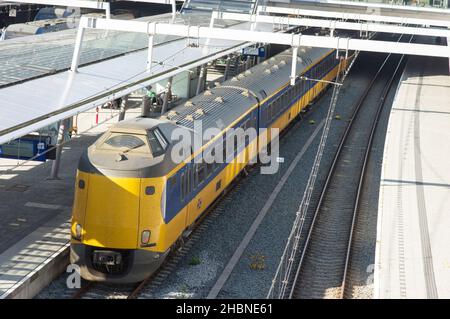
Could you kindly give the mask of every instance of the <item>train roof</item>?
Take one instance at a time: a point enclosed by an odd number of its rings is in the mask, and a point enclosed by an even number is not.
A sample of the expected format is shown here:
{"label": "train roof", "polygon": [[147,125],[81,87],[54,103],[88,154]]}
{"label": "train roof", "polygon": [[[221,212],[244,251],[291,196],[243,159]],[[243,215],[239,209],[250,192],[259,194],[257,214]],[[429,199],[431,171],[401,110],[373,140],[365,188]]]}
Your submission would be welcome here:
{"label": "train roof", "polygon": [[[277,55],[228,80],[213,88],[209,89],[187,101],[184,105],[177,106],[164,114],[161,118],[168,119],[173,122],[190,130],[194,130],[194,120],[202,120],[202,131],[212,127],[227,127],[259,101],[261,101],[277,92],[281,86],[289,81],[291,71],[292,49],[289,49]],[[299,50],[297,62],[297,75],[301,75],[309,66],[330,51],[329,49],[321,49],[306,47]],[[203,132],[195,132],[200,134]]]}
{"label": "train roof", "polygon": [[[144,131],[157,127],[161,128],[166,138],[171,141],[171,133],[173,129],[182,127],[191,133],[203,137],[203,132],[209,128],[218,128],[222,129],[229,126],[254,105],[277,92],[289,79],[291,70],[292,50],[288,49],[275,56],[224,82],[220,85],[205,91],[189,100],[182,105],[173,108],[159,118],[145,118],[141,117],[119,122],[109,130],[116,131],[124,131],[138,133],[145,133]],[[297,75],[301,75],[308,67],[329,52],[329,49],[307,48],[299,50],[297,62]],[[197,132],[199,126],[194,126],[195,120],[201,120],[201,131]]]}
{"label": "train roof", "polygon": [[160,120],[152,118],[148,118],[139,117],[128,120],[119,122],[112,127],[111,128],[112,131],[117,131],[133,129],[134,130],[142,130],[142,131],[150,129],[159,125],[161,122]]}

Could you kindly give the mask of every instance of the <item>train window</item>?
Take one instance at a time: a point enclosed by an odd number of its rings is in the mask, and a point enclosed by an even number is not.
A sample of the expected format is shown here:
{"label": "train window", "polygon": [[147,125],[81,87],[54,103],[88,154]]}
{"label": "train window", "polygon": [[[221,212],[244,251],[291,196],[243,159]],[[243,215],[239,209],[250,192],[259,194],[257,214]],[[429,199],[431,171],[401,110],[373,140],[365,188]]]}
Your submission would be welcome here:
{"label": "train window", "polygon": [[203,163],[199,164],[198,164],[196,168],[197,173],[196,176],[195,187],[196,187],[203,182],[206,178],[207,174],[206,169],[206,165]]}
{"label": "train window", "polygon": [[247,119],[241,126],[241,127],[245,132],[250,126],[250,119]]}
{"label": "train window", "polygon": [[165,138],[161,132],[157,127],[154,131],[156,137],[164,150],[167,149],[168,143]]}
{"label": "train window", "polygon": [[240,145],[241,141],[239,140],[239,136],[237,135],[235,135],[233,136],[234,150],[237,151]]}
{"label": "train window", "polygon": [[226,163],[227,163],[228,159],[227,154],[227,141],[224,137],[223,144],[223,162]]}
{"label": "train window", "polygon": [[256,117],[253,116],[255,115],[251,115],[251,117],[249,121],[248,127],[251,128],[249,127],[255,128],[256,126]]}
{"label": "train window", "polygon": [[157,135],[156,130],[152,130],[148,131],[148,137],[151,149],[152,149],[152,153],[154,157],[159,156],[163,154],[165,150],[161,143],[161,142]]}
{"label": "train window", "polygon": [[114,150],[124,152],[132,152],[149,153],[149,149],[146,140],[145,135],[135,135],[117,132],[110,132],[106,139],[102,142],[100,141],[101,144],[97,145],[97,148],[101,149],[110,150]]}
{"label": "train window", "polygon": [[243,122],[240,126],[241,129],[245,131],[246,129],[247,124],[248,120],[247,120]]}
{"label": "train window", "polygon": [[199,170],[198,164],[195,165],[194,178],[194,184],[193,189],[196,189],[200,182],[199,180],[198,173],[198,168]]}
{"label": "train window", "polygon": [[211,175],[215,168],[215,163],[207,163],[206,166],[206,173],[207,177],[211,176]]}
{"label": "train window", "polygon": [[[215,153],[215,149],[214,147],[210,147],[210,148],[207,152],[203,152],[203,158],[205,161],[205,163],[204,163],[206,171],[206,176],[209,177],[212,173],[214,169],[215,163],[216,165]],[[208,162],[206,162],[207,159]],[[212,163],[207,163],[210,162]]]}
{"label": "train window", "polygon": [[272,104],[271,113],[271,119],[273,120],[275,117],[280,104],[281,104],[281,97],[280,97]]}
{"label": "train window", "polygon": [[181,200],[184,200],[192,190],[192,186],[191,183],[192,179],[191,175],[192,171],[192,168],[188,165],[185,170],[181,174],[180,180],[181,194]]}

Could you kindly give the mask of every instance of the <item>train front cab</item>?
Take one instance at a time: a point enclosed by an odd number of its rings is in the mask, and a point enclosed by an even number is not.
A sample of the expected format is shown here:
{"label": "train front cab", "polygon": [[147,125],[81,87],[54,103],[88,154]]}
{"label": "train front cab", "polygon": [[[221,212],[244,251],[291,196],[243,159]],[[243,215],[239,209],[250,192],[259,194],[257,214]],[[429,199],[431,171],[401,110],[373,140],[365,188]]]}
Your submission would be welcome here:
{"label": "train front cab", "polygon": [[[80,161],[76,179],[76,187],[72,217],[71,232],[71,247],[70,258],[71,262],[80,265],[81,274],[84,279],[95,281],[105,281],[121,283],[126,282],[136,282],[142,280],[160,266],[170,246],[162,214],[165,198],[165,186],[166,178],[162,176],[142,176],[146,170],[115,170],[99,169],[95,163],[106,159],[105,154],[96,154],[95,143]],[[146,157],[144,154],[134,154],[130,152],[126,154],[132,161],[134,156]],[[106,133],[103,141],[108,138]],[[122,132],[127,135],[133,134]],[[115,154],[114,159],[119,155]]]}

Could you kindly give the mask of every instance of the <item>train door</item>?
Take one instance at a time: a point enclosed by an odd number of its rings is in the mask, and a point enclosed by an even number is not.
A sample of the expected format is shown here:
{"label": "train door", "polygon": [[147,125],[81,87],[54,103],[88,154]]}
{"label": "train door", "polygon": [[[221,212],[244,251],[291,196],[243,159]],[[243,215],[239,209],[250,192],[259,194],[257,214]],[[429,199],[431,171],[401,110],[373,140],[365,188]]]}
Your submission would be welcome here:
{"label": "train door", "polygon": [[185,167],[181,173],[181,194],[182,204],[184,208],[185,212],[185,227],[188,227],[190,225],[189,220],[189,205],[192,198],[192,184],[193,176],[192,178],[193,165],[192,163],[188,163]]}

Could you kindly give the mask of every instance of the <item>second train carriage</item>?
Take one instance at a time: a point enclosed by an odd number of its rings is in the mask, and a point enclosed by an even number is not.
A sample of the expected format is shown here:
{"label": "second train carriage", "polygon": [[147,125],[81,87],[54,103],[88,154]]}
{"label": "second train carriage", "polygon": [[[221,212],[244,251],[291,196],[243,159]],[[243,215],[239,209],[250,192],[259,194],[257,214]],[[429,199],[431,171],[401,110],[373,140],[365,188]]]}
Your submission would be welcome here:
{"label": "second train carriage", "polygon": [[[286,50],[239,75],[171,110],[159,119],[141,118],[120,122],[112,127],[87,149],[80,160],[78,169],[71,227],[71,262],[80,265],[82,277],[88,280],[118,282],[139,282],[158,268],[174,244],[186,233],[199,217],[235,178],[243,169],[254,154],[251,150],[264,148],[267,141],[258,137],[246,139],[243,149],[235,149],[225,163],[207,163],[195,160],[225,137],[228,130],[236,127],[262,129],[277,128],[282,131],[326,86],[326,82],[297,79],[294,87],[289,84],[292,55],[291,50]],[[310,79],[332,81],[338,73],[346,69],[349,59],[337,59],[335,50],[306,48],[301,48],[296,62],[298,74]],[[187,154],[187,160],[179,162],[173,160],[171,154],[178,141],[173,135],[180,130],[193,138],[201,136],[208,128],[221,128],[220,134],[212,139],[202,140],[202,147]],[[195,120],[202,120],[201,131],[195,131]],[[236,161],[237,155],[245,160]]]}

